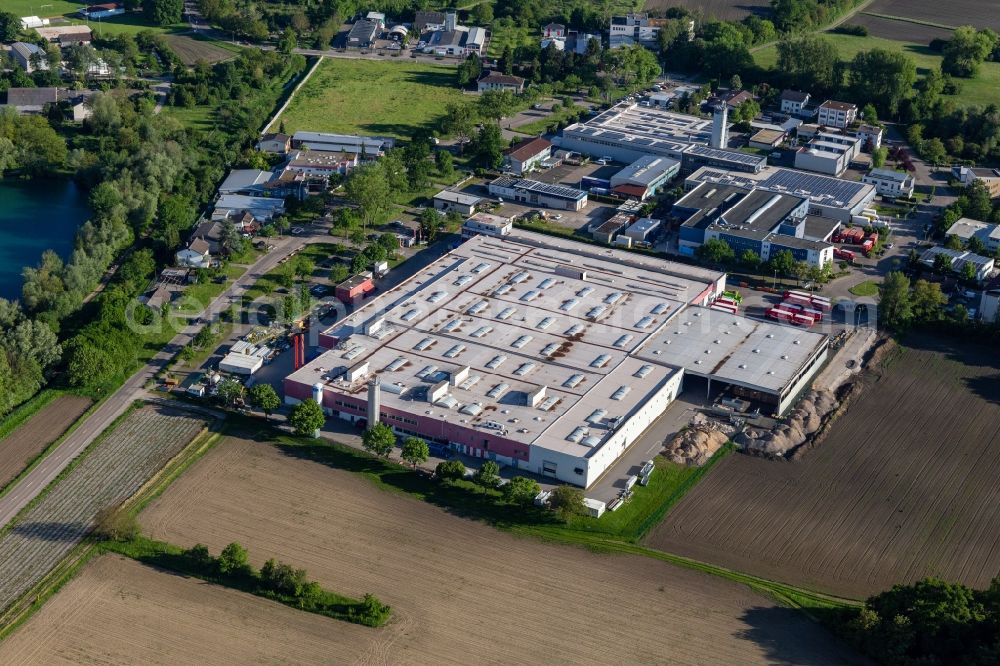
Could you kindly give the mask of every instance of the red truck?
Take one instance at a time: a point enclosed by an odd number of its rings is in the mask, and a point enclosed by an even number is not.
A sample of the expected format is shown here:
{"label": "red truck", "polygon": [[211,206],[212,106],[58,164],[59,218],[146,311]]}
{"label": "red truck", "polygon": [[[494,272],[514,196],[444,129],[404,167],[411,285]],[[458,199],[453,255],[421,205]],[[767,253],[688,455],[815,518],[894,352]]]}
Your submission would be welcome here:
{"label": "red truck", "polygon": [[835,259],[841,260],[853,263],[855,258],[855,254],[853,251],[839,248],[834,248],[833,253]]}

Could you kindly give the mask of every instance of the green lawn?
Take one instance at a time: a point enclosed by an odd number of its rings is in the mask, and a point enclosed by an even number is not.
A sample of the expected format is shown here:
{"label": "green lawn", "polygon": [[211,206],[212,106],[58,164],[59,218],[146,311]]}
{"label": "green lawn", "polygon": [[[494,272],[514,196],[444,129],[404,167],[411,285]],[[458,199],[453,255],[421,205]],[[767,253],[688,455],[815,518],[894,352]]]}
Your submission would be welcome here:
{"label": "green lawn", "polygon": [[90,25],[95,34],[112,35],[123,33],[134,34],[143,30],[151,30],[155,32],[174,32],[188,30],[189,26],[183,23],[166,26],[161,26],[150,23],[141,12],[128,12],[122,15],[96,20],[87,21],[77,14],[80,9],[90,3],[78,2],[66,0],[1,0],[0,7],[3,11],[11,12],[20,17],[34,15],[52,19],[65,19],[65,23]]}
{"label": "green lawn", "polygon": [[[878,48],[905,53],[914,60],[919,76],[940,67],[941,56],[922,44],[910,43],[871,36],[863,37],[834,33],[823,33],[822,37],[830,41],[836,49],[841,59],[849,62],[857,52]],[[983,106],[993,103],[1000,103],[1000,63],[988,62],[981,66],[979,75],[974,79],[955,79],[961,86],[960,93],[953,98],[958,104],[966,106],[978,105]],[[777,47],[771,46],[754,53],[755,62],[764,67],[775,67],[777,60]]]}
{"label": "green lawn", "polygon": [[567,120],[570,115],[574,115],[580,111],[580,107],[574,106],[568,109],[559,104],[553,113],[545,118],[541,119],[513,128],[517,132],[528,135],[537,135],[545,133],[549,126]]}
{"label": "green lawn", "polygon": [[879,286],[876,282],[868,280],[869,281],[864,281],[850,288],[849,291],[852,295],[863,297],[876,297],[879,293]]}
{"label": "green lawn", "polygon": [[184,291],[183,298],[177,302],[176,311],[181,313],[192,314],[199,312],[228,287],[231,282],[242,275],[246,270],[246,266],[230,265],[225,268],[226,279],[224,282],[217,282],[213,280],[188,286]]}
{"label": "green lawn", "polygon": [[299,130],[408,137],[419,127],[433,129],[436,121],[444,112],[446,103],[462,100],[464,96],[455,83],[455,67],[423,64],[404,58],[379,61],[325,59],[311,78],[298,92],[289,107],[281,117],[288,133]]}
{"label": "green lawn", "polygon": [[162,113],[173,117],[179,120],[181,124],[188,128],[208,131],[212,129],[214,125],[213,115],[215,110],[214,106],[204,105],[187,107],[164,106]]}

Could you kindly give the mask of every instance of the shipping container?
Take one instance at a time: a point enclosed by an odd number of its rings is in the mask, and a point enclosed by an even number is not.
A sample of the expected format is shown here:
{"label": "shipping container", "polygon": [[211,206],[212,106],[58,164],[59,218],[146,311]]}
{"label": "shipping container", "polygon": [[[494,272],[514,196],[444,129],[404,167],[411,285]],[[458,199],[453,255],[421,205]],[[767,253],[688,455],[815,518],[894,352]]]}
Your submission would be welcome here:
{"label": "shipping container", "polygon": [[768,310],[765,316],[768,318],[780,321],[791,321],[793,313],[781,308],[775,307]]}
{"label": "shipping container", "polygon": [[784,299],[786,304],[788,303],[792,303],[804,306],[811,306],[812,302],[809,296],[803,296],[794,294],[790,294]]}

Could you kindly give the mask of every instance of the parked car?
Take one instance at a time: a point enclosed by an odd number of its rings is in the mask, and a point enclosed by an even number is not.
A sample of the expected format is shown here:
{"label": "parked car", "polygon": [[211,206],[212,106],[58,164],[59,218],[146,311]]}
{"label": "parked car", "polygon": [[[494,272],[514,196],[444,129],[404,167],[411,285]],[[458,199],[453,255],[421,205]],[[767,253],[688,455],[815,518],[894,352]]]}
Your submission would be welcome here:
{"label": "parked car", "polygon": [[292,227],[290,231],[291,234],[296,235],[303,233],[304,229],[301,227]]}
{"label": "parked car", "polygon": [[560,214],[556,214],[552,216],[552,219],[557,221],[562,219],[563,216]]}

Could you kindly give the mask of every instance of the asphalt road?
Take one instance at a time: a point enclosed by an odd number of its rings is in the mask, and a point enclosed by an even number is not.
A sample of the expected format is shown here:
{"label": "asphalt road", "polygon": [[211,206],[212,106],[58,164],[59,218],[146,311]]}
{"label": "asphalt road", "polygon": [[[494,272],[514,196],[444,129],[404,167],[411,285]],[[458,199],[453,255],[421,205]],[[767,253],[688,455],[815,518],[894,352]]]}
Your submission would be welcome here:
{"label": "asphalt road", "polygon": [[[200,323],[187,326],[173,337],[170,342],[110,396],[37,466],[16,484],[13,490],[0,499],[0,526],[6,525],[68,465],[135,400],[147,397],[145,386],[201,328]],[[316,228],[311,235],[286,237],[273,241],[274,249],[262,256],[241,276],[195,317],[194,322],[209,318],[228,308],[230,303],[241,295],[262,275],[278,265],[281,260],[309,243],[329,241],[329,237],[324,228]]]}

